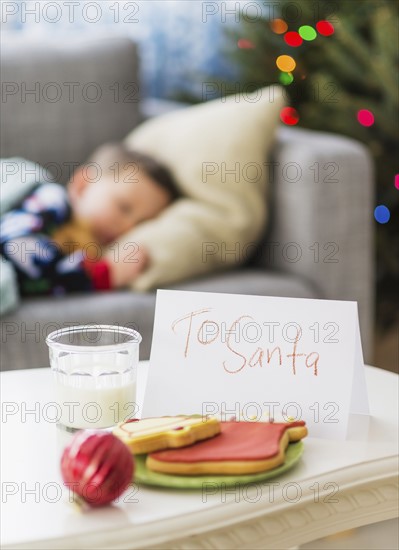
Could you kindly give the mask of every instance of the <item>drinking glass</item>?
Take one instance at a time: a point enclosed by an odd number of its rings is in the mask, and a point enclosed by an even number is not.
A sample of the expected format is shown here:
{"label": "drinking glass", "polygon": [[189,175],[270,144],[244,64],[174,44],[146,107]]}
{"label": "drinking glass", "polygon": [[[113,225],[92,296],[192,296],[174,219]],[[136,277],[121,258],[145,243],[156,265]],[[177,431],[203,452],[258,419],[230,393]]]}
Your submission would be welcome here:
{"label": "drinking glass", "polygon": [[137,371],[139,360],[139,347],[142,337],[138,332],[130,328],[112,325],[83,325],[58,329],[47,336],[46,341],[49,348],[50,365],[53,372],[55,398],[58,409],[58,425],[70,431],[88,428],[108,428],[137,414],[136,394]]}

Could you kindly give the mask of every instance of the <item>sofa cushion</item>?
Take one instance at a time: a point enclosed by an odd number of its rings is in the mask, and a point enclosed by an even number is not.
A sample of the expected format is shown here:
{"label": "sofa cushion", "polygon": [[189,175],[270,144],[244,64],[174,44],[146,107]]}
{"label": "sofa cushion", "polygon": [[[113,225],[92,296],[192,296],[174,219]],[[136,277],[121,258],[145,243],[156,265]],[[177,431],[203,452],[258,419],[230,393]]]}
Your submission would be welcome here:
{"label": "sofa cushion", "polygon": [[224,293],[266,296],[274,296],[304,298],[321,298],[319,291],[309,282],[297,277],[283,273],[256,269],[242,269],[194,279],[168,286],[169,289]]}
{"label": "sofa cushion", "polygon": [[72,39],[46,42],[35,39],[8,38],[2,42],[1,53],[2,79],[2,120],[0,145],[3,157],[20,156],[48,167],[58,181],[66,182],[73,166],[86,160],[95,148],[106,141],[121,140],[139,121],[138,58],[135,44],[129,38],[106,36],[87,37],[77,35]]}
{"label": "sofa cushion", "polygon": [[[128,326],[139,331],[143,337],[140,347],[140,360],[149,359],[150,353],[156,297],[155,292],[147,293],[136,293],[129,291],[98,293],[89,295],[79,294],[55,298],[33,298],[24,300],[17,311],[3,318],[1,322],[2,341],[1,352],[1,370],[13,370],[49,366],[48,353],[45,338],[51,331],[68,326],[82,324],[111,324]],[[320,297],[315,289],[305,281],[289,275],[252,269],[244,269],[187,281],[167,287],[172,289],[197,291],[297,297],[307,298]]]}

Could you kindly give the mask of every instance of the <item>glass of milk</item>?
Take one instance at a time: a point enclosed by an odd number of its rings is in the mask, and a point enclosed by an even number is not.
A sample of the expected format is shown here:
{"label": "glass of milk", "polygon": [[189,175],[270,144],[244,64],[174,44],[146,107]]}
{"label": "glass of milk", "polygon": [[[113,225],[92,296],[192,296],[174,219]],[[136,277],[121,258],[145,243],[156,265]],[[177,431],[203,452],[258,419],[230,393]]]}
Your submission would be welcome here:
{"label": "glass of milk", "polygon": [[89,428],[109,428],[126,419],[135,416],[138,412],[136,401],[136,386],[139,357],[139,345],[142,339],[141,335],[133,329],[119,326],[90,324],[91,325],[77,326],[57,330],[48,335],[46,342],[49,348],[50,364],[54,375],[55,399],[58,409],[58,425],[70,431]]}

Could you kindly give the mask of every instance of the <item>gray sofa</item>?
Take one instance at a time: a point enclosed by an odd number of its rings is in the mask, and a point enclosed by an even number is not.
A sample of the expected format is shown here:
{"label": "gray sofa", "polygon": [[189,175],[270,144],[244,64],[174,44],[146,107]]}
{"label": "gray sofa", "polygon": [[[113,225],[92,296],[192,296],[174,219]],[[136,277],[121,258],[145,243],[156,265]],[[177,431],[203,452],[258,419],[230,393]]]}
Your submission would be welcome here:
{"label": "gray sofa", "polygon": [[[352,300],[358,300],[363,346],[366,359],[371,360],[372,349],[374,286],[372,201],[373,197],[373,169],[369,154],[361,144],[343,137],[293,128],[280,127],[272,157],[274,168],[270,200],[271,221],[256,252],[234,270],[176,284],[167,288],[229,293]],[[6,93],[2,100],[1,157],[22,156],[47,166],[59,180],[66,182],[72,165],[81,162],[102,142],[121,139],[143,119],[180,106],[168,102],[141,97],[138,54],[135,44],[126,37],[86,38],[49,45],[5,40],[1,52],[3,89]],[[142,334],[141,359],[149,358],[156,292],[139,294],[127,290],[93,295],[76,294],[67,297],[26,299],[14,313],[2,317],[2,345],[1,366],[3,370],[49,365],[44,337],[53,329],[77,323],[108,323],[135,326]]]}

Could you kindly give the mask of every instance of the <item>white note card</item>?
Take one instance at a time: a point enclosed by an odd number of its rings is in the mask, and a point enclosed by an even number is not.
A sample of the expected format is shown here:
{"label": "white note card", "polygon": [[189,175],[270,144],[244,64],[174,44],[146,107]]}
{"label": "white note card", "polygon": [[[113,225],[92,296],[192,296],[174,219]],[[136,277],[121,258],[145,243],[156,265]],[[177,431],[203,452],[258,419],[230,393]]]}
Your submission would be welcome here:
{"label": "white note card", "polygon": [[356,302],[225,294],[206,292],[158,290],[148,379],[143,406],[142,417],[182,414],[216,415],[225,420],[235,417],[244,420],[283,420],[302,419],[306,421],[310,436],[337,439],[345,439],[350,413],[368,414],[368,402]]}

